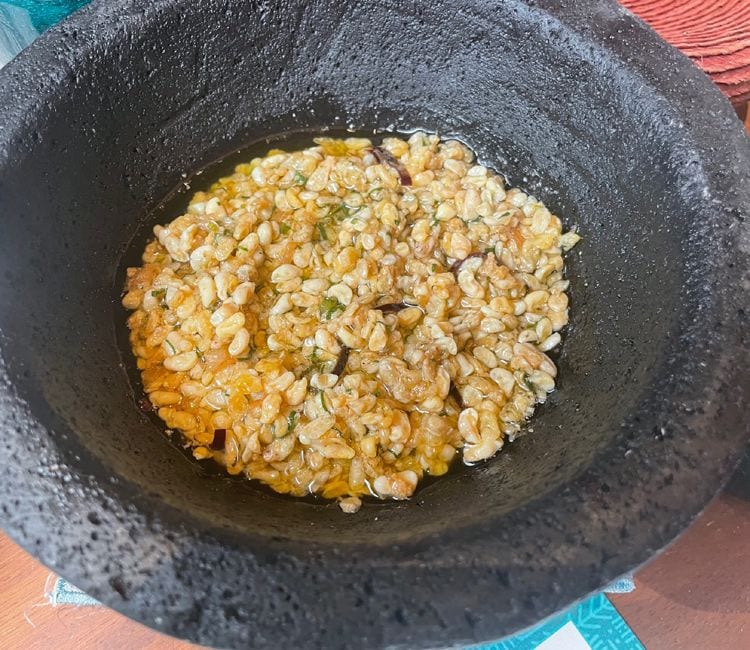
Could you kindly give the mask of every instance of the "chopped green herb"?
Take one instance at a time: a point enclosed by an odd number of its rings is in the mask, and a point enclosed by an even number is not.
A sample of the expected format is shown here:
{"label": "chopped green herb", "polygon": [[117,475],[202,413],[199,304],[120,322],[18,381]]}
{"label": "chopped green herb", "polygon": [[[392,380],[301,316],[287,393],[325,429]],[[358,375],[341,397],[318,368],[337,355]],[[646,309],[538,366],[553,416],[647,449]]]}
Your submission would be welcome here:
{"label": "chopped green herb", "polygon": [[285,235],[290,232],[291,228],[287,223],[283,223],[279,225],[280,234]]}
{"label": "chopped green herb", "polygon": [[331,208],[329,212],[325,216],[321,217],[316,225],[319,232],[319,239],[327,241],[329,238],[327,228],[333,225],[333,221],[341,221],[357,214],[362,208],[356,209],[350,207],[343,203],[342,203],[337,206]]}
{"label": "chopped green herb", "polygon": [[377,192],[379,192],[384,189],[381,187],[377,187],[375,188],[374,188],[368,192],[368,195],[371,196]]}
{"label": "chopped green herb", "polygon": [[303,185],[307,182],[307,178],[302,174],[298,171],[296,171],[293,178],[295,184],[298,185]]}
{"label": "chopped green herb", "polygon": [[400,226],[401,222],[401,219],[399,218],[398,217],[395,221],[395,225],[398,226]]}
{"label": "chopped green herb", "polygon": [[511,215],[512,213],[512,211],[505,211],[498,216],[501,218],[503,218]]}
{"label": "chopped green herb", "polygon": [[330,320],[336,311],[342,310],[346,309],[344,305],[334,297],[326,297],[321,301],[320,308],[320,315],[326,320]]}
{"label": "chopped green herb", "polygon": [[374,393],[374,395],[376,398],[380,398],[382,395],[382,391],[381,393],[380,389],[376,389]]}
{"label": "chopped green herb", "polygon": [[238,246],[238,249],[243,251],[244,252],[248,252],[248,249],[246,247],[242,246]]}
{"label": "chopped green herb", "polygon": [[177,353],[177,351],[174,345],[167,339],[165,339],[165,342],[171,350],[173,355]]}
{"label": "chopped green herb", "polygon": [[328,219],[343,220],[350,216],[353,210],[343,202],[336,207],[331,209],[325,218]]}
{"label": "chopped green herb", "polygon": [[207,226],[208,230],[213,233],[216,234],[220,231],[218,224],[212,221],[207,224]]}
{"label": "chopped green herb", "polygon": [[437,264],[434,264],[434,262],[431,266],[431,270],[433,273],[435,272],[437,268]]}
{"label": "chopped green herb", "polygon": [[439,221],[434,215],[431,219],[431,227],[434,227],[439,225]]}
{"label": "chopped green herb", "polygon": [[326,365],[327,361],[321,357],[318,352],[318,348],[316,346],[309,358],[311,364],[307,372],[314,373],[322,373]]}
{"label": "chopped green herb", "polygon": [[486,248],[485,249],[485,254],[493,253],[495,252],[495,248],[494,246],[490,246]]}
{"label": "chopped green herb", "polygon": [[322,389],[319,394],[321,406],[326,412],[330,414],[331,412],[329,408],[326,403],[324,390],[323,392]]}
{"label": "chopped green herb", "polygon": [[287,433],[291,433],[295,428],[298,422],[299,414],[297,411],[291,411],[287,417],[287,422],[288,426]]}
{"label": "chopped green herb", "polygon": [[195,347],[195,351],[199,358],[202,363],[205,363],[205,357],[203,353],[199,348]]}
{"label": "chopped green herb", "polygon": [[232,237],[233,233],[228,229],[224,229],[222,234],[227,237]]}
{"label": "chopped green herb", "polygon": [[160,299],[165,297],[166,293],[166,289],[157,289],[159,290],[155,290],[151,291],[151,296]]}

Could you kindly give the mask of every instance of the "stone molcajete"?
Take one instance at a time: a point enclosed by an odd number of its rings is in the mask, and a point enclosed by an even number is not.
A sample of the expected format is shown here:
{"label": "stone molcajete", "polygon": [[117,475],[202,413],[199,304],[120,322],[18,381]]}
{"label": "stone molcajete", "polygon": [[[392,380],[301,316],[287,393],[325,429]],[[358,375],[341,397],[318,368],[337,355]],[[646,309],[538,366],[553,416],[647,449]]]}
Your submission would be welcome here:
{"label": "stone molcajete", "polygon": [[[748,334],[750,146],[730,108],[698,70],[612,1],[466,2],[193,2],[186,0],[98,0],[46,34],[0,74],[0,427],[5,445],[0,513],[5,530],[35,556],[108,605],[161,631],[220,647],[372,648],[456,646],[496,638],[533,623],[648,559],[683,530],[730,475],[748,437]],[[408,131],[418,127],[460,137],[491,167],[510,171],[509,181],[532,191],[584,237],[568,260],[572,325],[559,357],[561,385],[532,420],[533,432],[489,462],[436,479],[407,502],[365,505],[357,515],[344,515],[334,503],[284,499],[254,485],[207,472],[184,455],[137,406],[140,388],[131,381],[122,344],[125,314],[119,302],[124,254],[143,242],[160,213],[154,208],[185,181],[200,190],[195,172],[239,147],[288,131],[315,133],[345,126]]]}

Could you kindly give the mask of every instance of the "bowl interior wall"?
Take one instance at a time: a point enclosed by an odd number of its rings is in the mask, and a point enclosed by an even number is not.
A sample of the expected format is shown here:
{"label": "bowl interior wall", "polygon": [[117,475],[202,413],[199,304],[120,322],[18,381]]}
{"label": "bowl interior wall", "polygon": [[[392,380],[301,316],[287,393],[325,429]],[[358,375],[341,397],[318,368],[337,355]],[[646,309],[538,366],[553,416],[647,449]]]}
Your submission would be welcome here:
{"label": "bowl interior wall", "polygon": [[[479,9],[449,16],[425,7],[423,15],[401,12],[396,2],[379,9],[363,7],[341,15],[335,31],[321,25],[315,8],[296,16],[256,13],[249,7],[234,7],[235,18],[251,28],[224,33],[203,14],[187,15],[179,30],[155,30],[154,25],[112,47],[99,64],[76,72],[55,110],[39,118],[32,143],[6,173],[6,186],[22,186],[24,178],[44,179],[33,191],[9,194],[0,266],[14,278],[1,324],[16,352],[9,362],[22,393],[86,471],[98,476],[116,475],[177,509],[196,525],[228,527],[241,534],[357,544],[363,538],[387,544],[482,520],[488,512],[500,515],[549,491],[582,471],[617,434],[622,422],[655,378],[665,342],[687,305],[681,302],[683,251],[679,242],[688,235],[690,207],[680,189],[681,174],[652,114],[660,100],[645,88],[629,95],[625,113],[622,94],[635,89],[637,79],[623,78],[619,87],[600,81],[608,61],[596,65],[575,42],[542,23],[534,31],[523,27],[524,16],[514,15],[491,37]],[[573,313],[559,359],[560,387],[530,423],[532,430],[491,462],[438,479],[409,503],[370,506],[377,516],[350,517],[343,527],[338,509],[271,496],[253,485],[207,475],[169,443],[156,424],[138,411],[116,337],[124,331],[125,313],[116,300],[122,281],[120,260],[164,214],[152,209],[188,175],[246,143],[290,131],[314,133],[347,125],[357,129],[430,130],[460,138],[477,150],[480,160],[532,192],[558,214],[568,228],[576,224],[584,240],[567,259]],[[422,30],[431,47],[391,36],[404,30]],[[19,250],[30,273],[17,273],[10,261]],[[199,175],[191,180],[192,191],[204,187]],[[378,26],[363,32],[364,19]]]}

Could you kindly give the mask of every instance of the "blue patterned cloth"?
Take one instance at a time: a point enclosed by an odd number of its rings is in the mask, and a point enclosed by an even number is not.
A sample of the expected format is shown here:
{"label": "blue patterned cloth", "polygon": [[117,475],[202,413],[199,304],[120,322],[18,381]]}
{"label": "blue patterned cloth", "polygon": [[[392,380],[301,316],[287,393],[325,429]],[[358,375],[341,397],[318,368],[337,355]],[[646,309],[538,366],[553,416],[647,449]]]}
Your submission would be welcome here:
{"label": "blue patterned cloth", "polygon": [[562,613],[526,631],[500,641],[473,647],[469,650],[640,650],[645,650],[643,646],[604,594],[599,594]]}
{"label": "blue patterned cloth", "polygon": [[53,590],[49,593],[48,598],[50,604],[54,606],[63,605],[75,605],[79,606],[92,605],[101,605],[98,601],[91,597],[81,590],[62,578],[57,578]]}
{"label": "blue patterned cloth", "polygon": [[12,5],[24,10],[28,15],[33,25],[39,33],[58,22],[68,15],[88,2],[90,0],[4,0],[4,4]]}
{"label": "blue patterned cloth", "polygon": [[632,592],[635,588],[635,584],[631,575],[625,575],[608,586],[604,591],[606,593],[614,593],[619,594]]}
{"label": "blue patterned cloth", "polygon": [[20,8],[0,1],[0,68],[7,63],[38,36],[38,32],[34,27],[27,12]]}

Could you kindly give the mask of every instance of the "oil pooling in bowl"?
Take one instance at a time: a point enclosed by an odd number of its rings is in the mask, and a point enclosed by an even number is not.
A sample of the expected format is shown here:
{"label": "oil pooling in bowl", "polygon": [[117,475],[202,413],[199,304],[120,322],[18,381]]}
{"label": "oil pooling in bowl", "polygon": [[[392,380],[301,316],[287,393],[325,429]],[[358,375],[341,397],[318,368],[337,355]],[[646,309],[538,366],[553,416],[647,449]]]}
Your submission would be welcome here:
{"label": "oil pooling in bowl", "polygon": [[378,145],[365,138],[317,138],[313,146],[288,152],[276,148],[244,164],[192,198],[185,213],[167,224],[156,226],[139,267],[129,268],[123,305],[130,310],[130,341],[148,398],[167,427],[180,431],[196,459],[213,458],[230,472],[262,481],[280,493],[337,498],[346,513],[358,510],[363,496],[408,499],[423,476],[442,476],[459,454],[467,464],[487,459],[521,431],[522,424],[555,386],[556,366],[546,354],[558,345],[568,318],[567,281],[564,277],[562,253],[578,241],[542,203],[518,189],[507,189],[501,177],[475,162],[473,152],[462,143],[419,132],[407,138],[387,137]]}

